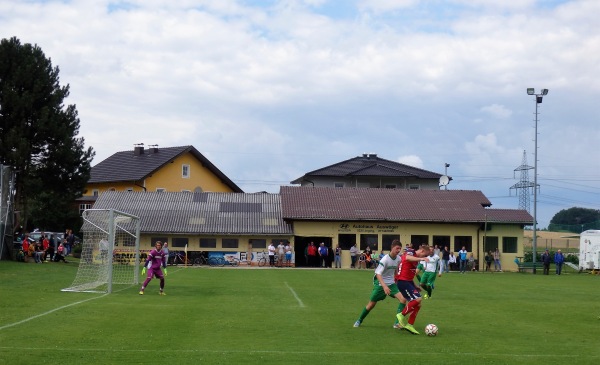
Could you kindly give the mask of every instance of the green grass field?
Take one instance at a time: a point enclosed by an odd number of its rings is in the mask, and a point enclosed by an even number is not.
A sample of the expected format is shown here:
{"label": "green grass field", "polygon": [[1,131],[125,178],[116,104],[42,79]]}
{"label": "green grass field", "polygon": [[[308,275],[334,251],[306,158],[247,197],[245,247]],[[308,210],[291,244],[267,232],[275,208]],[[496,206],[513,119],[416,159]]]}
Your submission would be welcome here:
{"label": "green grass field", "polygon": [[60,292],[74,279],[77,267],[75,263],[50,263],[39,265],[0,261],[0,364],[262,364],[365,364],[369,363],[492,364],[598,364],[600,360],[600,276],[570,273],[561,276],[508,273],[470,273],[463,275],[452,273],[437,279],[433,298],[425,301],[416,323],[417,329],[422,330],[427,323],[436,323],[440,330],[438,337],[415,336],[392,328],[397,302],[389,298],[377,305],[360,328],[353,328],[353,323],[368,300],[372,284],[372,272],[365,270],[258,269],[236,268],[169,268],[165,296],[158,296],[158,281],[152,280],[144,296],[139,296],[137,286],[108,295]]}

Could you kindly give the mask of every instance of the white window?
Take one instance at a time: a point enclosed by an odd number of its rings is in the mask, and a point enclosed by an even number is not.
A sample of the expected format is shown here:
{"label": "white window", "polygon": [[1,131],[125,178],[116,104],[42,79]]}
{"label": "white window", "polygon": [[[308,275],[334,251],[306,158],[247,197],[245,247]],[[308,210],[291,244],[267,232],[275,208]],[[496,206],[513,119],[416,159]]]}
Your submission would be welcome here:
{"label": "white window", "polygon": [[96,197],[100,196],[99,195],[99,190],[97,189],[93,189],[92,191],[92,195]]}
{"label": "white window", "polygon": [[135,190],[131,187],[129,187],[124,190],[128,192],[132,192]]}
{"label": "white window", "polygon": [[420,188],[421,187],[417,184],[410,184],[409,187],[410,190],[419,190]]}
{"label": "white window", "polygon": [[182,167],[182,178],[189,178],[190,176],[190,166],[186,164],[183,164]]}
{"label": "white window", "polygon": [[183,189],[180,191],[184,192],[191,193],[191,190]]}
{"label": "white window", "polygon": [[166,189],[164,188],[157,188],[156,191],[159,192],[166,192]]}
{"label": "white window", "polygon": [[79,207],[79,212],[80,216],[82,214],[84,210],[89,209],[93,208],[92,207],[92,204],[87,204],[88,203],[84,204],[80,204]]}
{"label": "white window", "polygon": [[385,188],[388,189],[395,189],[397,187],[396,184],[385,184]]}
{"label": "white window", "polygon": [[345,183],[341,182],[335,182],[334,185],[335,188],[343,188],[345,187]]}

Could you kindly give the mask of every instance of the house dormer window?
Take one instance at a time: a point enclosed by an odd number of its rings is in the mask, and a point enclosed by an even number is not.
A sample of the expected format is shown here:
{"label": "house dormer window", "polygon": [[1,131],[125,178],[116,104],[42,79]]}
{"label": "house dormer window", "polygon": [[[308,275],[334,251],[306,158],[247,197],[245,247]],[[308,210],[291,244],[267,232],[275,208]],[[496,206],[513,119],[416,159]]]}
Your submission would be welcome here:
{"label": "house dormer window", "polygon": [[186,164],[183,164],[182,167],[182,178],[189,178],[190,176],[190,165]]}
{"label": "house dormer window", "polygon": [[334,187],[337,188],[343,188],[345,187],[345,183],[343,182],[334,182]]}

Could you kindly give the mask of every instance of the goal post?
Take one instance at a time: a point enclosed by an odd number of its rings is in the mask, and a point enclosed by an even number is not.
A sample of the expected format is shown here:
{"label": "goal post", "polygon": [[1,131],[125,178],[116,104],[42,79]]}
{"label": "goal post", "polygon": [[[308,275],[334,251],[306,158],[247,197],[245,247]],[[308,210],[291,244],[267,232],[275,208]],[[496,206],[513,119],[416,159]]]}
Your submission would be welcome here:
{"label": "goal post", "polygon": [[140,243],[140,218],[134,215],[112,209],[88,209],[83,212],[82,239],[82,246],[80,262],[75,278],[71,286],[61,291],[78,292],[110,293],[121,288],[126,288],[139,283]]}

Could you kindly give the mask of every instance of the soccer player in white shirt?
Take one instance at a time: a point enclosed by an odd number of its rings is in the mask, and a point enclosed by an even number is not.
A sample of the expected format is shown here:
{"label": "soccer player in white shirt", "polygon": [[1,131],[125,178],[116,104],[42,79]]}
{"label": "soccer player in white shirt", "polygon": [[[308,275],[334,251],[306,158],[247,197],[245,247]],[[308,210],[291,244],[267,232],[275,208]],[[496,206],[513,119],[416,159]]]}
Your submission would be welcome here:
{"label": "soccer player in white shirt", "polygon": [[429,257],[429,262],[422,261],[421,263],[424,268],[424,272],[420,279],[420,285],[426,292],[423,299],[427,299],[432,296],[432,291],[434,287],[434,282],[436,278],[436,274],[441,277],[442,273],[442,269],[439,264],[440,258],[437,254],[433,253]]}
{"label": "soccer player in white shirt", "polygon": [[395,283],[394,276],[397,270],[400,259],[399,253],[402,251],[402,245],[399,240],[394,240],[392,243],[390,253],[381,260],[375,270],[375,274],[373,278],[373,287],[369,301],[361,313],[358,319],[354,324],[354,327],[359,327],[365,318],[376,305],[378,301],[384,300],[387,296],[394,297],[400,302],[402,302],[402,297]]}

